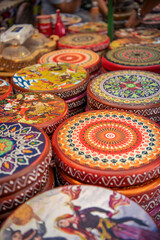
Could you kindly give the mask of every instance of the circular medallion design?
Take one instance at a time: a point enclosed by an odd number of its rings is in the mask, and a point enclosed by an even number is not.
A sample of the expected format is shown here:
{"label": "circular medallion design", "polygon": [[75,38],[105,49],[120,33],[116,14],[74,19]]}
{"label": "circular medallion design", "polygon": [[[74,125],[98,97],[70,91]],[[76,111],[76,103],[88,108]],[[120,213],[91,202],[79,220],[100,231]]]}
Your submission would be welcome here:
{"label": "circular medallion design", "polygon": [[122,104],[130,106],[131,105],[133,106],[155,104],[160,103],[160,79],[159,75],[154,73],[142,71],[127,70],[125,71],[113,71],[109,73],[101,75],[96,78],[92,80],[88,87],[88,94],[93,96],[101,101],[106,101],[106,103]]}
{"label": "circular medallion design", "polygon": [[58,157],[63,161],[69,165],[75,164],[92,169],[107,170],[111,169],[113,170],[132,169],[147,166],[149,163],[154,165],[154,161],[156,161],[160,153],[160,144],[159,140],[160,136],[160,129],[158,126],[148,119],[143,117],[125,112],[111,111],[104,110],[98,111],[98,110],[80,114],[73,117],[62,123],[54,135],[52,143]]}
{"label": "circular medallion design", "polygon": [[64,49],[62,50],[58,50],[48,53],[44,55],[39,59],[39,63],[49,63],[53,62],[60,63],[66,63],[77,64],[83,67],[90,72],[92,69],[92,72],[98,69],[100,65],[100,58],[98,54],[92,51],[83,49],[84,50],[74,49]]}
{"label": "circular medallion design", "polygon": [[0,101],[0,122],[20,122],[32,124],[39,126],[48,126],[49,122],[53,124],[58,122],[57,121],[67,114],[68,109],[66,104],[64,100],[55,95],[47,93],[46,94],[36,93],[19,93]]}
{"label": "circular medallion design", "polygon": [[86,71],[83,67],[72,64],[62,63],[61,64],[55,63],[48,63],[44,64],[38,64],[27,67],[20,70],[13,76],[13,83],[15,87],[19,87],[22,89],[26,89],[34,91],[51,91],[56,92],[61,91],[65,91],[69,89],[75,88],[84,83],[88,80],[88,75]]}
{"label": "circular medallion design", "polygon": [[140,66],[159,65],[160,63],[160,50],[156,48],[150,47],[140,46],[136,47],[132,46],[131,47],[119,48],[111,50],[106,53],[105,57],[107,60],[120,65],[120,64],[124,65],[133,66]]}
{"label": "circular medallion design", "polygon": [[68,27],[68,31],[74,33],[91,33],[89,32],[96,33],[107,33],[108,28],[108,24],[104,22],[82,22],[84,23],[80,23],[74,24]]}
{"label": "circular medallion design", "polygon": [[99,51],[108,47],[109,43],[109,37],[105,34],[101,34],[97,35],[96,33],[78,33],[74,34],[70,34],[59,39],[58,44],[58,48],[81,48],[88,49],[92,50]]}
{"label": "circular medallion design", "polygon": [[33,239],[32,236],[37,236],[42,239],[63,240],[97,239],[97,240],[112,239],[133,239],[137,240],[140,235],[142,239],[150,239],[159,240],[159,234],[157,226],[147,212],[136,203],[124,195],[106,188],[88,185],[71,185],[69,186],[62,186],[42,193],[29,200],[16,209],[3,224],[0,230],[0,239],[4,239],[4,235],[10,237],[13,232],[19,233],[19,237],[28,236],[28,239]]}
{"label": "circular medallion design", "polygon": [[0,176],[3,180],[3,177],[14,174],[26,168],[26,167],[35,163],[44,151],[46,142],[46,139],[43,133],[38,129],[31,125],[23,123],[1,123],[0,126],[0,159],[1,157],[0,166]]}

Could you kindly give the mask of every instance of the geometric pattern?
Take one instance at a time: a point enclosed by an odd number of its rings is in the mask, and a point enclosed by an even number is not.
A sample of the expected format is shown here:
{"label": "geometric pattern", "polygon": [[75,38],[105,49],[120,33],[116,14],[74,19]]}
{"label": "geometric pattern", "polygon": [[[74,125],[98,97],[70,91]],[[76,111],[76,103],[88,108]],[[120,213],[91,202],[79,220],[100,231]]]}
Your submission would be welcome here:
{"label": "geometric pattern", "polygon": [[105,74],[101,75],[96,78],[90,83],[89,92],[92,96],[93,93],[94,98],[98,98],[98,101],[102,101],[107,103],[111,103],[115,105],[128,106],[135,106],[136,109],[139,106],[147,106],[147,105],[160,103],[160,76],[154,73],[142,71],[127,70],[125,71],[115,71]]}
{"label": "geometric pattern", "polygon": [[[160,153],[160,130],[158,126],[146,118],[125,112],[111,111],[103,110],[101,111],[93,111],[77,115],[65,121],[57,131],[56,143],[54,143],[55,150],[58,145],[58,151],[56,151],[57,156],[63,161],[63,156],[71,163],[77,163],[81,169],[81,167],[88,167],[93,169],[106,170],[122,170],[137,169],[142,166],[144,167],[150,164],[154,166],[154,161],[156,161]],[[61,158],[61,152],[63,153]]]}
{"label": "geometric pattern", "polygon": [[23,123],[3,123],[1,124],[0,125],[0,156],[1,160],[0,165],[0,177],[2,178],[9,175],[12,175],[28,167],[32,164],[37,161],[37,160],[44,151],[46,142],[45,138],[41,131],[33,126]]}
{"label": "geometric pattern", "polygon": [[104,57],[109,61],[120,65],[137,66],[142,66],[159,65],[160,63],[160,50],[156,48],[144,46],[137,46],[139,47],[129,46],[131,47],[120,48],[114,49],[107,52]]}

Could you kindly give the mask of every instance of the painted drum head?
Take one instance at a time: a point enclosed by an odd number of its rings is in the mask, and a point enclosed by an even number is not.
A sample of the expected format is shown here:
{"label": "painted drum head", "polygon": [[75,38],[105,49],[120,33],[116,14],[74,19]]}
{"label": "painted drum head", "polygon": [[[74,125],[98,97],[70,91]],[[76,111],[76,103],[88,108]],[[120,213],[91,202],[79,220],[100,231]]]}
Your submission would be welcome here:
{"label": "painted drum head", "polygon": [[[82,21],[81,17],[78,16],[74,14],[62,13],[60,13],[61,19],[64,25],[67,26],[78,23]],[[52,20],[53,25],[55,25],[57,19],[57,15],[55,14],[51,14]]]}
{"label": "painted drum head", "polygon": [[125,71],[114,71],[104,74],[102,74],[96,78],[93,79],[89,84],[87,88],[87,96],[88,106],[92,109],[110,109],[108,108],[126,110],[132,112],[148,117],[156,122],[160,121],[160,115],[159,117],[160,107],[160,78],[159,74],[143,71],[127,70]]}
{"label": "painted drum head", "polygon": [[44,130],[48,135],[52,134],[59,124],[65,120],[68,116],[68,109],[67,105],[65,101],[59,97],[53,94],[48,93],[48,94],[39,93],[35,93],[29,92],[31,93],[19,93],[0,101],[0,122],[20,122],[32,124]]}
{"label": "painted drum head", "polygon": [[123,111],[103,110],[96,110],[83,113],[77,115],[64,121],[55,131],[52,138],[52,144],[57,157],[56,161],[57,167],[72,177],[84,183],[100,185],[107,187],[119,187],[137,185],[141,184],[154,178],[159,175],[160,169],[160,126],[147,118]]}
{"label": "painted drum head", "polygon": [[102,63],[103,67],[107,69],[112,71],[117,70],[142,70],[151,71],[159,73],[160,71],[160,49],[149,46],[150,47],[144,46],[129,46],[131,47],[126,47],[113,49],[107,52],[102,58]]}
{"label": "painted drum head", "polygon": [[86,88],[89,79],[89,75],[86,70],[82,67],[77,65],[65,63],[47,63],[45,64],[38,64],[34,65],[24,68],[19,71],[13,76],[12,83],[13,86],[16,91],[27,92],[53,93],[59,96],[64,99],[71,98],[78,95],[87,89]]}
{"label": "painted drum head", "polygon": [[83,67],[90,73],[94,71],[98,70],[101,64],[100,60],[101,60],[99,55],[96,53],[90,50],[80,49],[62,49],[64,50],[59,50],[48,53],[44,55],[39,59],[39,63],[53,63],[51,62],[60,63],[66,63],[79,65]]}
{"label": "painted drum head", "polygon": [[8,236],[8,238],[14,234],[16,230],[23,239],[28,235],[28,239],[32,236],[41,237],[41,239],[64,240],[68,239],[72,240],[89,239],[96,239],[100,240],[111,239],[139,239],[139,236],[144,239],[149,240],[151,239],[158,240],[160,235],[159,234],[158,229],[150,216],[138,205],[123,195],[122,195],[111,190],[100,187],[85,185],[80,186],[74,185],[72,186],[64,186],[47,191],[33,198],[15,210],[3,224],[0,231],[0,239],[2,240],[6,239],[5,236]]}
{"label": "painted drum head", "polygon": [[6,81],[2,79],[0,79],[0,100],[5,99],[7,97],[12,94],[12,88],[11,84]]}
{"label": "painted drum head", "polygon": [[34,126],[29,124],[23,123],[9,122],[11,123],[0,123],[0,157],[1,161],[0,166],[0,195],[4,196],[5,195],[13,193],[22,189],[37,181],[38,178],[45,172],[48,167],[51,160],[52,154],[51,150],[50,141],[47,135],[41,130]]}
{"label": "painted drum head", "polygon": [[68,27],[69,34],[70,33],[100,33],[107,34],[108,32],[108,24],[104,22],[84,22],[80,23],[74,24]]}
{"label": "painted drum head", "polygon": [[70,48],[74,48],[79,49],[83,48],[84,49],[88,49],[94,51],[100,51],[108,47],[110,40],[108,36],[104,34],[90,33],[78,33],[74,34],[70,34],[66,36],[60,38],[58,42],[58,47],[59,49]]}

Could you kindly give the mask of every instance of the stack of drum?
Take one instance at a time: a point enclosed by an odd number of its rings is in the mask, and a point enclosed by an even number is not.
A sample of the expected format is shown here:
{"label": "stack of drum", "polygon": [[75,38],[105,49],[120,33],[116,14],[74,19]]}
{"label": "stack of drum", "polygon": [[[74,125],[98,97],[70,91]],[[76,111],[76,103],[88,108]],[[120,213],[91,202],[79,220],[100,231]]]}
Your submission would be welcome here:
{"label": "stack of drum", "polygon": [[105,34],[89,33],[77,33],[73,34],[70,34],[66,36],[60,38],[58,42],[58,49],[72,48],[73,49],[86,49],[91,50],[97,53],[101,56],[105,52],[109,45],[110,41],[109,37]]}
{"label": "stack of drum", "polygon": [[[69,116],[73,115],[80,112],[84,111],[86,104],[86,91],[87,86],[89,79],[89,75],[86,70],[82,67],[77,65],[65,63],[48,63],[44,64],[38,64],[30,66],[20,70],[14,75],[11,83],[16,92],[31,92],[52,93],[56,95],[65,100],[68,105],[69,109]],[[79,104],[79,101],[84,102],[85,104]]]}
{"label": "stack of drum", "polygon": [[90,80],[95,77],[99,75],[101,72],[101,60],[100,56],[96,53],[90,50],[82,49],[61,49],[63,50],[58,50],[48,53],[44,55],[39,59],[39,63],[41,64],[48,63],[53,63],[51,62],[58,63],[66,63],[79,65],[85,68],[87,72],[88,72],[90,76]]}
{"label": "stack of drum", "polygon": [[103,74],[95,78],[88,84],[87,91],[87,106],[88,110],[104,109],[108,109],[123,110],[135,113],[146,117],[156,122],[160,122],[160,78],[159,74],[154,73],[147,71],[125,70],[120,70],[118,71],[114,71]]}
{"label": "stack of drum", "polygon": [[153,72],[160,73],[160,50],[151,46],[147,47],[148,46],[129,46],[127,47],[120,47],[109,51],[103,56],[102,57],[102,64],[104,71],[108,71],[123,70],[140,70],[149,71]]}
{"label": "stack of drum", "polygon": [[44,132],[44,131],[32,125],[24,123],[10,122],[5,122],[0,124],[0,156],[1,160],[0,169],[0,220],[4,219],[17,207],[40,192],[50,189],[54,186],[54,178],[53,173],[50,169],[49,165],[52,157],[52,153],[50,141],[48,137]]}
{"label": "stack of drum", "polygon": [[[91,184],[113,189],[121,193],[122,192],[127,196],[137,202],[149,212],[155,210],[159,203],[160,179],[159,177],[160,173],[160,126],[147,118],[136,114],[123,111],[107,110],[97,110],[79,114],[68,119],[59,126],[53,134],[52,143],[56,156],[57,173],[60,184]],[[150,200],[152,200],[152,204],[150,204]]]}
{"label": "stack of drum", "polygon": [[[49,137],[51,139],[52,135],[55,130],[64,120],[68,118],[68,107],[65,101],[59,97],[53,94],[47,93],[49,94],[28,92],[24,93],[18,93],[8,97],[0,101],[0,123],[7,122],[19,122],[28,123],[33,125],[43,130]],[[54,159],[51,163],[51,165],[54,165]]]}
{"label": "stack of drum", "polygon": [[9,239],[14,239],[10,237],[15,237],[15,239],[41,239],[64,240],[68,239],[72,240],[77,239],[131,239],[159,240],[159,235],[157,227],[151,217],[137,204],[123,195],[111,190],[100,187],[85,185],[78,186],[79,185],[64,186],[50,190],[35,197],[17,209],[4,223],[0,231],[0,240]]}

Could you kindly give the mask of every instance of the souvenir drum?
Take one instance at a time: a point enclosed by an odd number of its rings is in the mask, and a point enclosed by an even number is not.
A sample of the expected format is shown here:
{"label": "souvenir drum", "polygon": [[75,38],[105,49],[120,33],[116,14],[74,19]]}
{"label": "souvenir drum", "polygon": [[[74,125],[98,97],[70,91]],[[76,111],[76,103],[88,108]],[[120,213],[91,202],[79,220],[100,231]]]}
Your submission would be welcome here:
{"label": "souvenir drum", "polygon": [[71,48],[82,49],[86,49],[91,50],[96,52],[101,51],[107,48],[110,42],[110,41],[109,37],[105,34],[89,33],[77,33],[75,34],[70,34],[59,39],[58,44],[58,49]]}
{"label": "souvenir drum", "polygon": [[65,101],[59,97],[55,95],[48,93],[48,94],[28,92],[29,93],[18,93],[12,96],[0,101],[0,122],[20,122],[32,124],[42,129],[49,135],[51,135],[61,122],[68,118],[68,107]]}
{"label": "souvenir drum", "polygon": [[160,49],[149,46],[150,47],[144,46],[132,46],[128,47],[122,47],[110,50],[102,57],[102,63],[103,67],[107,70],[113,71],[116,70],[143,70],[155,72],[160,73]]}
{"label": "souvenir drum", "polygon": [[151,39],[155,41],[156,39],[156,38],[160,37],[160,30],[152,28],[136,27],[138,28],[128,28],[122,29],[124,28],[115,31],[115,37],[120,38],[131,38],[135,37],[140,39],[147,40]]}
{"label": "souvenir drum", "polygon": [[154,73],[147,71],[143,71],[128,70],[124,71],[114,71],[103,74],[94,79],[88,84],[87,91],[87,104],[90,110],[101,109],[110,109],[123,110],[135,113],[147,117],[156,122],[160,122],[160,78],[159,74]]}
{"label": "souvenir drum", "polygon": [[107,187],[112,187],[120,188],[128,186],[129,187],[145,183],[146,184],[160,175],[160,126],[147,118],[131,113],[123,111],[103,110],[96,110],[79,114],[64,121],[55,131],[52,138],[52,143],[56,156],[56,164],[58,169],[73,178],[83,183],[99,185]]}
{"label": "souvenir drum", "polygon": [[[6,203],[5,201],[4,204],[3,209],[4,207],[8,210],[2,214],[0,214],[0,224],[15,210],[13,209],[9,210],[9,208],[12,208],[12,201],[15,205],[17,209],[18,204],[19,205],[22,205],[24,202],[38,194],[49,190],[53,188],[54,188],[55,184],[55,180],[52,168],[50,166],[49,168],[49,172],[47,169],[46,173],[42,179],[38,181],[40,182],[42,181],[41,185],[43,185],[43,188],[40,187],[40,184],[34,187],[36,188],[32,190],[34,191],[29,192],[28,189],[25,193],[25,191],[23,191],[18,198],[16,194],[16,198],[12,200],[11,200],[9,195]],[[44,186],[44,179],[45,175],[47,176],[47,180]],[[8,204],[9,202],[9,206]],[[0,206],[2,206],[1,204]],[[12,198],[12,195],[11,196]]]}
{"label": "souvenir drum", "polygon": [[0,123],[0,154],[1,160],[0,183],[0,196],[3,197],[10,195],[29,187],[33,184],[36,184],[37,181],[44,176],[49,166],[52,157],[51,146],[50,141],[48,137],[44,132],[44,131],[32,125],[24,123],[18,123],[14,122],[6,123]]}
{"label": "souvenir drum", "polygon": [[[60,13],[61,19],[63,23],[66,27],[70,26],[70,25],[78,23],[82,21],[81,17],[76,15],[76,14]],[[53,27],[56,23],[57,19],[57,15],[55,14],[51,14]]]}
{"label": "souvenir drum", "polygon": [[89,75],[86,70],[82,67],[77,65],[65,63],[48,63],[44,64],[38,64],[22,69],[15,74],[11,82],[15,91],[28,92],[53,93],[64,99],[69,99],[74,97],[80,94],[86,90],[86,87],[89,80]]}
{"label": "souvenir drum", "polygon": [[157,226],[149,215],[138,205],[123,195],[122,195],[111,190],[100,187],[85,185],[80,186],[76,185],[71,186],[64,186],[42,193],[28,201],[13,212],[7,220],[3,224],[0,231],[0,240],[10,239],[16,235],[21,239],[34,239],[35,237],[41,239],[64,240],[68,239],[72,240],[89,239],[105,240],[106,239],[137,239],[154,240],[158,240],[160,236]]}
{"label": "souvenir drum", "polygon": [[4,99],[9,96],[12,95],[12,88],[11,84],[6,81],[2,79],[0,79],[0,100]]}
{"label": "souvenir drum", "polygon": [[[160,211],[160,205],[159,207],[160,197],[160,178],[157,178],[153,180],[146,184],[142,184],[131,187],[123,188],[109,188],[111,189],[125,195],[126,196],[137,203],[143,207],[149,214],[157,209],[159,209],[156,211]],[[57,170],[59,171],[56,171],[56,176],[58,180],[58,184],[61,185],[75,185],[73,184],[81,185],[85,183],[79,181],[78,180],[71,177],[62,171],[61,170]]]}
{"label": "souvenir drum", "polygon": [[87,72],[91,73],[98,70],[100,68],[101,64],[100,60],[100,56],[96,53],[90,50],[82,49],[64,49],[62,50],[58,50],[48,53],[44,55],[39,59],[39,63],[41,64],[46,63],[53,63],[51,62],[60,63],[66,63],[79,65],[83,67],[87,70]]}
{"label": "souvenir drum", "polygon": [[74,24],[68,27],[68,32],[73,34],[74,33],[94,33],[107,34],[108,32],[108,24],[104,22],[84,22],[80,23]]}

